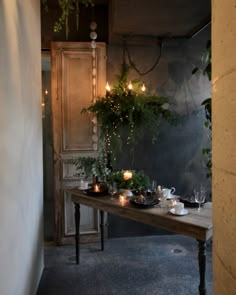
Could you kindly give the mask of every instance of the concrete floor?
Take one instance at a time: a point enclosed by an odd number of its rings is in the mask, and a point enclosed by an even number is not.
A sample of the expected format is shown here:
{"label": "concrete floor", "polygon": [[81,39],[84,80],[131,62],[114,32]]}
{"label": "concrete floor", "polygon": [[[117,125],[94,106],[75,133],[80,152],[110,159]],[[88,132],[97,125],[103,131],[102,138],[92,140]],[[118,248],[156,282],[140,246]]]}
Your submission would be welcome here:
{"label": "concrete floor", "polygon": [[[75,264],[74,246],[52,247],[45,248],[45,267],[38,290],[37,295],[149,295],[198,295],[198,287],[199,279],[197,253],[198,249],[196,240],[178,235],[166,235],[162,236],[153,236],[111,239],[105,241],[105,252],[100,252],[100,243],[84,244],[81,247],[80,266]],[[211,245],[207,246],[207,269],[206,273],[207,291],[207,295],[212,295],[212,268]]]}

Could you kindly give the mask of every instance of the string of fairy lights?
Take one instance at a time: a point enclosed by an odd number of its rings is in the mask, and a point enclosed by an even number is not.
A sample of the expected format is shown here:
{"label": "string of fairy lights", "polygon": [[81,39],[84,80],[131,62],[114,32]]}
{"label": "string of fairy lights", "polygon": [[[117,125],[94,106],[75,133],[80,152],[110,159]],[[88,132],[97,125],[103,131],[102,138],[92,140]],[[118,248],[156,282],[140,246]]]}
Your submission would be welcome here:
{"label": "string of fairy lights", "polygon": [[[116,95],[112,92],[112,88],[107,81],[106,86],[106,96],[110,111],[115,114],[119,114],[120,112],[121,116],[118,119],[112,123],[112,127],[110,131],[107,127],[105,136],[106,142],[106,148],[108,152],[108,153],[112,154],[112,147],[111,145],[112,137],[116,137],[117,139],[121,138],[121,134],[117,133],[119,124],[123,122],[126,118],[128,121],[129,117],[127,113],[124,118],[124,116],[123,116],[121,111],[122,111],[121,107],[118,101],[115,99]],[[128,100],[140,94],[144,94],[145,90],[146,92],[146,87],[144,83],[143,83],[141,87],[137,88],[139,89],[135,91],[132,83],[131,80],[123,89],[123,95],[127,97]],[[130,145],[134,134],[134,122],[131,120],[129,123],[129,129],[128,127],[129,132],[126,143],[128,145]],[[135,106],[131,106],[133,107],[130,107],[131,112],[135,110]],[[114,156],[112,160],[116,160]]]}

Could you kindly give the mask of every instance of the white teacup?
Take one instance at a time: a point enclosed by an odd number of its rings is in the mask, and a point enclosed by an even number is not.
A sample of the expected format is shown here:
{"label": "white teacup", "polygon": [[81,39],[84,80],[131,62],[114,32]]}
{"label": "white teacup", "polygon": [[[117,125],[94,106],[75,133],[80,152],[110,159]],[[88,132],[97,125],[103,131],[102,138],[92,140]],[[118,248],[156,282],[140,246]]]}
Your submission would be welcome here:
{"label": "white teacup", "polygon": [[129,197],[133,196],[133,194],[131,190],[127,189],[120,189],[119,192],[120,193],[125,196]]}
{"label": "white teacup", "polygon": [[80,180],[79,189],[84,190],[88,189],[88,182],[83,180]]}
{"label": "white teacup", "polygon": [[177,214],[181,214],[183,209],[184,209],[184,203],[180,202],[178,202],[174,205],[175,213]]}
{"label": "white teacup", "polygon": [[164,198],[168,199],[172,197],[172,195],[175,191],[175,188],[173,187],[169,188],[171,189],[165,188],[163,188],[162,191]]}

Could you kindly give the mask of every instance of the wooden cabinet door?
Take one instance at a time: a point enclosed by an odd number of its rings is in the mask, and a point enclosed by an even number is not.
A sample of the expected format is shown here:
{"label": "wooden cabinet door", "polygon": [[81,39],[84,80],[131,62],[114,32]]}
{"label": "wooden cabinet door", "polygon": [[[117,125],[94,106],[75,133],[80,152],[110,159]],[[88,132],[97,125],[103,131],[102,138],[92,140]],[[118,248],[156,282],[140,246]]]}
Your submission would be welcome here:
{"label": "wooden cabinet door", "polygon": [[[78,185],[78,179],[74,175],[76,172],[73,165],[67,164],[65,160],[75,157],[93,155],[97,153],[98,144],[97,123],[96,119],[87,114],[81,114],[81,110],[85,107],[87,107],[98,97],[105,94],[106,72],[106,48],[104,43],[98,43],[94,52],[92,49],[90,43],[72,42],[53,42],[51,48],[51,84],[53,135],[54,169],[54,188],[55,210],[56,240],[58,244],[63,244],[71,241],[71,237],[74,233],[74,208],[69,195],[65,192],[65,188],[74,187]],[[98,220],[98,215],[95,210],[81,205],[81,230],[82,238],[88,241],[96,239],[99,231]]]}

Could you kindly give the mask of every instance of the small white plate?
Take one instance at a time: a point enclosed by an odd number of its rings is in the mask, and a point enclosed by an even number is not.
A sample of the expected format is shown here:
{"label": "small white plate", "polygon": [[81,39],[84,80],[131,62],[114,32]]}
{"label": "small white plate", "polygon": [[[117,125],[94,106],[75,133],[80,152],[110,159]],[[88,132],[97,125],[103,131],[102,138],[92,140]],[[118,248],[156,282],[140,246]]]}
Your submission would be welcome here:
{"label": "small white plate", "polygon": [[167,196],[167,200],[176,199],[181,197],[173,194],[171,194],[168,198]]}
{"label": "small white plate", "polygon": [[189,213],[187,209],[182,209],[181,213],[179,214],[178,215],[175,211],[175,208],[172,208],[172,210],[171,208],[169,212],[174,215],[181,216],[187,215]]}

